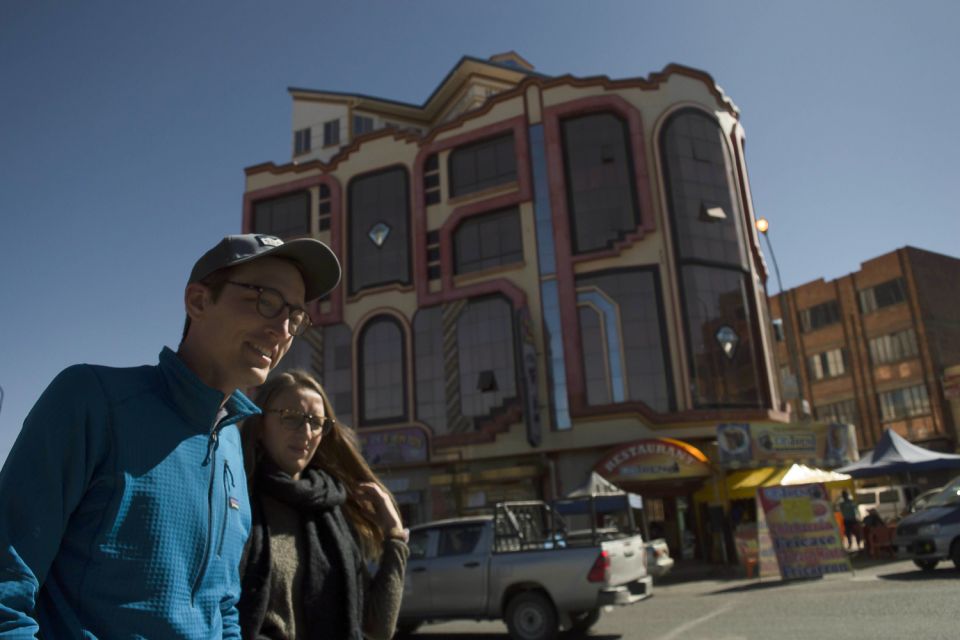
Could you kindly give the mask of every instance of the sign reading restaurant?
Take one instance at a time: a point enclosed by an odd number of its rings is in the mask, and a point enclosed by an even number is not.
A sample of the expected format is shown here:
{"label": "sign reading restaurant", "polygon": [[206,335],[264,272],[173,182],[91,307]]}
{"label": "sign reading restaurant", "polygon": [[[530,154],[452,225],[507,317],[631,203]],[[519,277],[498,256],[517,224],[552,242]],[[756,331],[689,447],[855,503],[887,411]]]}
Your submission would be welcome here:
{"label": "sign reading restaurant", "polygon": [[638,440],[622,445],[609,452],[593,468],[604,477],[610,480],[649,480],[702,477],[710,474],[709,464],[705,455],[695,447],[684,442],[668,438]]}

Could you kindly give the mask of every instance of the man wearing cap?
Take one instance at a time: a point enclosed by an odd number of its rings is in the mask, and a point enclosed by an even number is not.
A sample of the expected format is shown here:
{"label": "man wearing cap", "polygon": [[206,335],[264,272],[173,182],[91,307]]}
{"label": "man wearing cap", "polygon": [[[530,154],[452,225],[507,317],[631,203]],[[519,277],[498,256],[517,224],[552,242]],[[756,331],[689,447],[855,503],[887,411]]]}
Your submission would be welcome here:
{"label": "man wearing cap", "polygon": [[0,474],[0,637],[91,638],[240,638],[236,606],[240,590],[237,566],[251,524],[237,422],[260,411],[240,390],[261,384],[310,322],[304,303],[328,292],[339,282],[340,266],[334,254],[319,240],[300,239],[285,243],[272,236],[249,234],[226,237],[196,262],[185,291],[186,325],[178,352],[163,348],[158,365],[122,369],[88,365],[71,366],[56,377],[30,412]]}

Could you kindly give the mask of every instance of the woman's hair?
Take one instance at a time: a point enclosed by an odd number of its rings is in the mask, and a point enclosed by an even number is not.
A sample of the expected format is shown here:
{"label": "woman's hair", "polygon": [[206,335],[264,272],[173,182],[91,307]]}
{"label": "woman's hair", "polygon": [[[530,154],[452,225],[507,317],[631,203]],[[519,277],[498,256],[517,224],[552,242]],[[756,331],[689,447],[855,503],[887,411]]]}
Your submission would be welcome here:
{"label": "woman's hair", "polygon": [[[347,499],[343,507],[344,514],[358,539],[359,546],[366,558],[379,558],[386,535],[366,500],[361,500],[360,483],[369,482],[376,484],[393,500],[392,495],[374,473],[360,453],[356,436],[353,430],[335,420],[333,428],[324,435],[312,459],[307,464],[308,468],[322,469],[342,483],[346,490]],[[258,389],[254,402],[264,411],[270,409],[272,403],[279,394],[288,389],[304,388],[317,393],[321,396],[326,417],[335,418],[335,414],[327,395],[320,384],[308,372],[301,370],[287,370],[272,377]],[[249,417],[242,425],[242,434],[245,472],[251,495],[253,494],[256,467],[265,452],[260,442],[263,425],[263,415]]]}

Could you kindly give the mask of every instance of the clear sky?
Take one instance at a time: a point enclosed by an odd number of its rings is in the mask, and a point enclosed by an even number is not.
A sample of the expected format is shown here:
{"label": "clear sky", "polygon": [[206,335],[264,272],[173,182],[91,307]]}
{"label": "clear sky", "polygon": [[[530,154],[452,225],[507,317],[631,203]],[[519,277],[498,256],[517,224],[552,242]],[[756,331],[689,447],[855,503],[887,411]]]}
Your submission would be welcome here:
{"label": "clear sky", "polygon": [[361,93],[421,104],[463,54],[482,57],[514,49],[547,75],[643,77],[674,61],[708,71],[739,107],[747,136],[747,161],[757,213],[767,217],[785,287],[845,275],[869,258],[908,245],[960,257],[960,118],[955,114],[960,103],[960,2],[864,0],[747,1],[643,0],[332,1],[166,0],[162,2],[5,0],[0,3],[0,332],[4,345],[0,357],[0,461],[5,458],[27,412],[57,371],[78,361],[123,366],[155,362],[162,345],[176,346],[183,323],[182,291],[193,261],[219,238],[240,229],[245,167],[267,161],[287,162],[291,154],[290,86]]}

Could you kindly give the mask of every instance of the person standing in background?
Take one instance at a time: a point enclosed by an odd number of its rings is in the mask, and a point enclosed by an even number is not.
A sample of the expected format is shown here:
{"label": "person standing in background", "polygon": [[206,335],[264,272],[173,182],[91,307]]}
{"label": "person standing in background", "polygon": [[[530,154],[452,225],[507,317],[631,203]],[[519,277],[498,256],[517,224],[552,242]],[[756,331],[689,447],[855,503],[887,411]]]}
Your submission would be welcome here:
{"label": "person standing in background", "polygon": [[[861,537],[859,513],[857,505],[851,498],[850,494],[847,490],[843,490],[841,496],[839,507],[843,522],[848,549],[855,550],[859,550],[861,545]],[[854,546],[854,540],[856,540],[856,546]]]}

